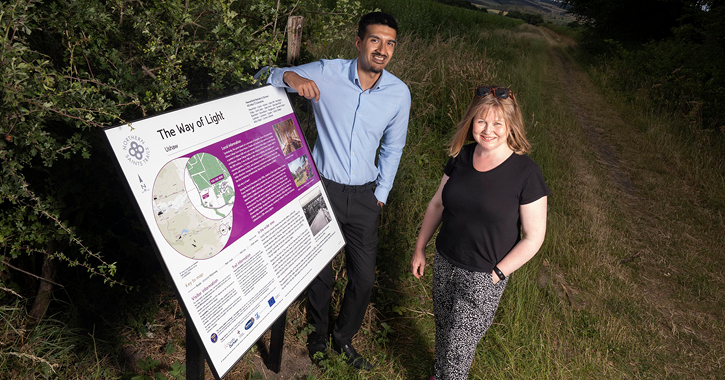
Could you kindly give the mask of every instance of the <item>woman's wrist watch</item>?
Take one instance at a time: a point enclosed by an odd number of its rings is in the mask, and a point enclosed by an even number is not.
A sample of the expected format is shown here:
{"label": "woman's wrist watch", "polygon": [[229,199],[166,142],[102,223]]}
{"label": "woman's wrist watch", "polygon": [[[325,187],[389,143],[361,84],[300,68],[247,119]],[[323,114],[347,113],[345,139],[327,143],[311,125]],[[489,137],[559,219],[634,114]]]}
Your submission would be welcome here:
{"label": "woman's wrist watch", "polygon": [[494,266],[493,270],[499,278],[501,282],[502,281],[505,280],[506,277],[500,269],[496,266]]}

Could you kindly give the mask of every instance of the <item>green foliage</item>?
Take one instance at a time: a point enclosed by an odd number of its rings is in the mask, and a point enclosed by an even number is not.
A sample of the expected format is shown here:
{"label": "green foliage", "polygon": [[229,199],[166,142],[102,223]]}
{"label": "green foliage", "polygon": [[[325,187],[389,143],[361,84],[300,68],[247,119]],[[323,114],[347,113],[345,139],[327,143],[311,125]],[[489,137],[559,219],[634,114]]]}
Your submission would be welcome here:
{"label": "green foliage", "polygon": [[[99,128],[162,111],[173,105],[183,105],[251,83],[251,71],[274,60],[281,44],[281,30],[267,27],[280,15],[271,1],[245,5],[229,1],[194,2],[193,6],[180,1],[147,3],[142,7],[138,3],[60,0],[46,3],[31,1],[9,1],[0,7],[3,49],[1,55],[3,101],[0,107],[0,159],[2,163],[2,197],[0,201],[0,229],[3,261],[25,256],[51,255],[70,266],[79,266],[110,284],[115,284],[116,263],[106,261],[99,253],[101,240],[87,245],[88,233],[82,226],[87,213],[104,208],[117,193],[91,190],[111,168],[97,161],[108,161],[102,156],[92,162],[89,158],[100,153]],[[64,242],[56,251],[48,248],[58,242]],[[200,78],[196,84],[187,78]]]}
{"label": "green foliage", "polygon": [[[479,10],[479,8],[478,8],[469,1],[467,0],[434,0],[437,2],[448,5],[456,7],[458,7],[471,10]],[[482,9],[485,13],[486,10],[482,8]]]}
{"label": "green foliage", "polygon": [[161,365],[161,361],[150,357],[146,357],[138,360],[137,365],[142,372],[141,374],[131,377],[131,380],[165,380],[170,379],[163,373],[165,372],[173,379],[177,379],[181,380],[185,379],[186,373],[186,366],[178,361],[174,361],[168,370],[164,371]]}
{"label": "green foliage", "polygon": [[382,321],[378,327],[377,324],[373,324],[373,327],[375,327],[376,335],[374,340],[376,344],[380,345],[384,345],[389,343],[390,337],[395,331],[390,325]]}
{"label": "green foliage", "polygon": [[143,371],[151,371],[155,369],[159,366],[161,362],[150,357],[148,357],[143,359],[139,359],[137,363],[138,367]]}
{"label": "green foliage", "polygon": [[533,14],[516,11],[511,11],[506,14],[506,17],[514,18],[524,20],[526,23],[534,25],[539,25],[544,23],[543,16],[537,14]]}
{"label": "green foliage", "polygon": [[0,332],[0,341],[2,345],[0,351],[0,367],[4,378],[24,378],[43,379],[56,378],[59,369],[66,363],[72,363],[75,359],[74,350],[79,347],[83,347],[90,344],[87,338],[55,316],[44,319],[33,330],[26,330],[25,326],[28,321],[25,309],[27,305],[24,300],[16,300],[12,302],[4,302],[7,306],[0,307],[0,321],[2,321],[2,328]]}
{"label": "green foliage", "polygon": [[185,379],[186,372],[186,368],[185,364],[180,363],[176,360],[175,362],[171,364],[171,367],[168,373],[173,379],[177,379],[181,380]]}
{"label": "green foliage", "polygon": [[638,1],[616,0],[564,0],[563,2],[569,11],[585,24],[596,38],[606,39],[610,38],[622,41],[639,43],[666,38],[671,35],[671,28],[677,26],[679,18],[688,11],[696,11],[702,4],[702,0],[642,0]]}
{"label": "green foliage", "polygon": [[[319,2],[315,1],[298,8],[298,12],[305,16],[305,23],[304,30],[305,36],[304,40],[308,45],[311,41],[320,46],[327,46],[341,39],[348,44],[353,41],[357,31],[357,23],[361,16],[373,10],[363,8],[359,0],[334,0],[336,1]],[[353,31],[356,33],[348,36],[340,33],[344,31]]]}
{"label": "green foliage", "polygon": [[429,0],[409,1],[374,0],[361,0],[366,7],[375,7],[394,16],[399,25],[401,33],[414,33],[422,37],[433,37],[437,35],[467,35],[469,31],[504,29],[514,28],[520,21],[500,16],[447,5]]}
{"label": "green foliage", "polygon": [[[174,107],[185,106],[249,88],[258,68],[276,63],[283,44],[287,15],[304,9],[313,14],[307,28],[313,36],[329,38],[331,28],[337,28],[360,16],[361,8],[357,1],[338,0],[327,9],[314,0],[292,1],[263,0],[251,2],[234,0],[210,1],[153,0],[149,2],[81,0],[27,1],[13,0],[0,4],[0,29],[2,33],[0,68],[3,99],[0,105],[0,194],[0,262],[26,257],[37,259],[47,254],[70,266],[77,266],[111,284],[117,284],[118,260],[127,260],[127,241],[111,242],[123,238],[107,228],[122,217],[133,214],[128,204],[118,204],[115,200],[126,198],[117,177],[105,175],[114,172],[104,151],[101,128],[152,115]],[[104,249],[115,260],[109,260],[100,253],[102,246],[119,247],[119,251]]]}
{"label": "green foliage", "polygon": [[304,327],[298,330],[297,337],[300,341],[306,341],[308,336],[314,332],[315,331],[315,327],[311,324],[310,325],[309,323],[304,325]]}
{"label": "green foliage", "polygon": [[[725,132],[725,73],[722,69],[725,65],[725,47],[722,43],[725,31],[722,21],[725,16],[725,5],[721,2],[696,2],[683,0],[671,2],[679,10],[666,21],[645,12],[640,14],[636,27],[646,27],[656,21],[662,22],[657,26],[667,31],[654,40],[655,36],[611,33],[607,30],[619,28],[620,19],[603,15],[602,10],[590,4],[585,10],[575,5],[580,1],[574,1],[573,11],[578,12],[586,21],[583,36],[583,46],[600,68],[612,75],[611,85],[622,91],[623,96],[633,99],[643,95],[656,102],[662,109],[684,115],[694,127]],[[616,3],[624,11],[631,3],[627,5]]]}

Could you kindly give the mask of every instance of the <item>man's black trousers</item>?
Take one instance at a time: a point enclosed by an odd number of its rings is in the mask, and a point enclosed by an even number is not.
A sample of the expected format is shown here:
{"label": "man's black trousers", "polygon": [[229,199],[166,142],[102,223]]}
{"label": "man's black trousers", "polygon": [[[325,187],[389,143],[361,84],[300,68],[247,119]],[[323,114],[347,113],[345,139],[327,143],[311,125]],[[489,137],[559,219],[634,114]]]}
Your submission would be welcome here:
{"label": "man's black trousers", "polygon": [[[375,270],[378,222],[381,210],[373,191],[373,184],[354,186],[342,185],[323,178],[322,180],[327,190],[333,211],[340,225],[346,241],[345,254],[347,277],[348,281],[346,286],[343,300],[332,333],[335,343],[339,345],[350,344],[353,336],[357,333],[362,323],[375,280]],[[319,275],[312,281],[307,290],[309,304],[308,309],[315,332],[314,337],[326,338],[329,331],[329,312],[331,296],[333,288],[333,277],[332,264],[328,263]]]}

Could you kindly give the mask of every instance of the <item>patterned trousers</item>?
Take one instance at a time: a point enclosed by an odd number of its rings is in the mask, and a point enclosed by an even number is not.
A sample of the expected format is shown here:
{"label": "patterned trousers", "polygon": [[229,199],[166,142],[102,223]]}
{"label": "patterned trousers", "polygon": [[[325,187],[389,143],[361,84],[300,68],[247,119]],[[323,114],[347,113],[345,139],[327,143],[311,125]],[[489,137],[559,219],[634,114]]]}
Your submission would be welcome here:
{"label": "patterned trousers", "polygon": [[509,278],[494,285],[491,273],[469,271],[450,264],[443,256],[436,252],[433,267],[433,303],[435,319],[435,380],[467,380],[477,345],[493,321],[499,302]]}

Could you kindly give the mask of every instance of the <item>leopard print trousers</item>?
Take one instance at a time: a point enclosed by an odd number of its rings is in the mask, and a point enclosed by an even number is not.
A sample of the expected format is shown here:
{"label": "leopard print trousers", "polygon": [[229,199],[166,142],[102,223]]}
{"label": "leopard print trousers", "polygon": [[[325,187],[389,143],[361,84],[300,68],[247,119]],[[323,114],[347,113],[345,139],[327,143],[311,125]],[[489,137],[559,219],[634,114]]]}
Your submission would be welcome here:
{"label": "leopard print trousers", "polygon": [[469,271],[450,264],[443,256],[436,252],[433,265],[433,304],[435,319],[435,380],[467,380],[477,345],[493,321],[499,302],[509,278],[493,285],[491,273]]}

